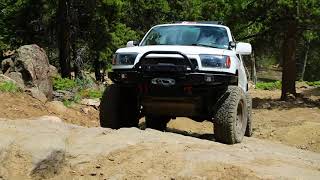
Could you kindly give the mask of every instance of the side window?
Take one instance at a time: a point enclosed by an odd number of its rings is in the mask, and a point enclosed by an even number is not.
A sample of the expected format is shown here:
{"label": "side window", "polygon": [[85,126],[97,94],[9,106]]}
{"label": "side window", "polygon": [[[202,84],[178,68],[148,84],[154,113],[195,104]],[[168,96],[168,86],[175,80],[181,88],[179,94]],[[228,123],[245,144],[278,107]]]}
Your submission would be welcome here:
{"label": "side window", "polygon": [[151,31],[147,38],[145,42],[146,42],[145,45],[155,45],[159,44],[159,43],[161,36],[160,32],[155,31],[157,30],[152,30],[154,31]]}

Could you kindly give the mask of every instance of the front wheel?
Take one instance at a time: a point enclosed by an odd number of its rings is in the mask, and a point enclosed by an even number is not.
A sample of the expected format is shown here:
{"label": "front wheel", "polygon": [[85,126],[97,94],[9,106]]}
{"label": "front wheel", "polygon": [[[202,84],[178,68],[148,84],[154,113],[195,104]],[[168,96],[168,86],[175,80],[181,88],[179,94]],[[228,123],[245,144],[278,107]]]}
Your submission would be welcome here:
{"label": "front wheel", "polygon": [[139,116],[139,112],[137,102],[137,98],[136,93],[134,88],[126,87],[122,87],[116,84],[113,84],[107,87],[101,99],[100,110],[100,123],[101,127],[116,129],[127,127],[138,127]]}
{"label": "front wheel", "polygon": [[229,86],[227,90],[221,98],[220,103],[215,115],[214,133],[217,141],[227,144],[231,144],[240,143],[244,136],[246,130],[247,124],[247,101],[245,95],[243,91],[240,87],[236,86]]}

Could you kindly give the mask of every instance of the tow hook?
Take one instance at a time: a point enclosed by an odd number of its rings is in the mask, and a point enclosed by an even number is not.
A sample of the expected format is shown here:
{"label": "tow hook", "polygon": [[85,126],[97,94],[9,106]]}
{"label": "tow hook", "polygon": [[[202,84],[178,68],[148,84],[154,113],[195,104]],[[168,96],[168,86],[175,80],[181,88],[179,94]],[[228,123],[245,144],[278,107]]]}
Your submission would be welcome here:
{"label": "tow hook", "polygon": [[161,85],[166,87],[173,86],[177,83],[176,82],[174,79],[168,78],[155,78],[151,80],[151,83],[155,85]]}

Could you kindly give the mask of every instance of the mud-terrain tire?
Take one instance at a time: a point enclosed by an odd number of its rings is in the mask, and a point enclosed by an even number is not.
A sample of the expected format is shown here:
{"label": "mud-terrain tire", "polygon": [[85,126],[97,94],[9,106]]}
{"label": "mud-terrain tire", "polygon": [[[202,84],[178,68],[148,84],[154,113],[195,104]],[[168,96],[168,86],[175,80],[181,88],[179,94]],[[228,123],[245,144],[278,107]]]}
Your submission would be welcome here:
{"label": "mud-terrain tire", "polygon": [[167,127],[167,124],[170,120],[171,119],[167,117],[155,116],[146,116],[145,118],[146,124],[146,128],[149,128],[161,131],[165,131]]}
{"label": "mud-terrain tire", "polygon": [[252,100],[251,95],[248,91],[246,94],[247,106],[247,125],[246,129],[245,136],[250,137],[253,135],[252,119]]}
{"label": "mud-terrain tire", "polygon": [[137,105],[137,98],[136,93],[134,88],[124,87],[114,84],[107,87],[101,99],[100,110],[100,123],[101,127],[116,129],[127,127],[138,127],[138,121],[139,121],[138,117],[139,113]]}
{"label": "mud-terrain tire", "polygon": [[245,94],[241,88],[237,86],[228,86],[227,91],[223,95],[220,100],[220,104],[216,112],[215,117],[214,132],[216,140],[223,143],[227,144],[231,144],[240,143],[244,136],[246,130],[247,124],[247,102]]}

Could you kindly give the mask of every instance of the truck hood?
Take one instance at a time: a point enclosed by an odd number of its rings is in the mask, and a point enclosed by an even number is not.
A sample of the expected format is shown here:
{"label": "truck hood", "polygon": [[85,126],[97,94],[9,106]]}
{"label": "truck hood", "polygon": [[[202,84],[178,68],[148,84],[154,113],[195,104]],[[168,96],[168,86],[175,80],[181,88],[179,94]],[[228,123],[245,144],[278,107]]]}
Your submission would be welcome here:
{"label": "truck hood", "polygon": [[192,55],[207,54],[226,55],[230,53],[226,53],[231,50],[212,48],[208,47],[194,46],[188,46],[168,45],[155,45],[153,46],[140,46],[130,47],[118,49],[116,53],[122,53],[135,52],[141,54],[143,54],[150,51],[178,51],[187,55]]}

